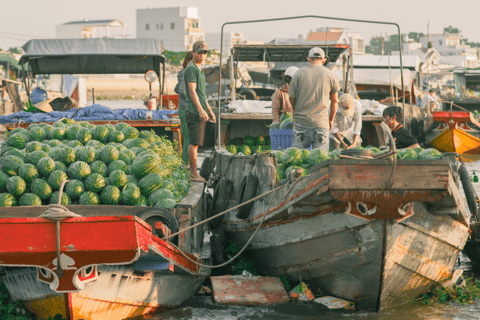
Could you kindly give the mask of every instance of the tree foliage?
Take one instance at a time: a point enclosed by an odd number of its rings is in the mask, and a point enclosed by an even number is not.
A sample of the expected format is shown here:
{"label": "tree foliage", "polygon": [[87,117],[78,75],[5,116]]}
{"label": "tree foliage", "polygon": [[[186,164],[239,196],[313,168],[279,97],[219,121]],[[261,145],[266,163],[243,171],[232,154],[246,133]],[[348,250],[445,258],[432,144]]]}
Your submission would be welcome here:
{"label": "tree foliage", "polygon": [[16,54],[20,54],[20,52],[18,48],[16,47],[10,47],[8,50],[8,52]]}
{"label": "tree foliage", "polygon": [[408,37],[414,41],[416,42],[420,42],[420,37],[426,36],[424,34],[420,32],[421,33],[414,32],[410,32],[409,34],[408,32]]}
{"label": "tree foliage", "polygon": [[443,29],[443,33],[446,34],[459,34],[462,32],[457,28],[453,28],[452,26],[448,26]]}

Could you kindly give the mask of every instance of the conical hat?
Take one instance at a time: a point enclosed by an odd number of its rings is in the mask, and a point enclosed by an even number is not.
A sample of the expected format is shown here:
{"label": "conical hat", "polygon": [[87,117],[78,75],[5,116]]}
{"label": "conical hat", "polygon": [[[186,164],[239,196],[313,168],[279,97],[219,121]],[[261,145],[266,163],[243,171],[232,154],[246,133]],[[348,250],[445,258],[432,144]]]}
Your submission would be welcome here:
{"label": "conical hat", "polygon": [[49,102],[50,102],[50,100],[46,100],[41,102],[40,102],[34,105],[34,107],[42,111],[47,113],[53,111],[53,110]]}

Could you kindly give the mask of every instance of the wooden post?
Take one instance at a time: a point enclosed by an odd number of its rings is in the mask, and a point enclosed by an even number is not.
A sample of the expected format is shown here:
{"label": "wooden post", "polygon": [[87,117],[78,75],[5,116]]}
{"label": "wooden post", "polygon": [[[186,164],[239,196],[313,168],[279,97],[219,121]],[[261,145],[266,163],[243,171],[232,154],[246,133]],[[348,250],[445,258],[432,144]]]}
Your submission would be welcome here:
{"label": "wooden post", "polygon": [[[230,87],[231,101],[235,101],[235,92],[236,87],[234,75],[234,67],[233,58],[234,57],[230,56]],[[221,73],[221,69],[220,67],[220,71]]]}

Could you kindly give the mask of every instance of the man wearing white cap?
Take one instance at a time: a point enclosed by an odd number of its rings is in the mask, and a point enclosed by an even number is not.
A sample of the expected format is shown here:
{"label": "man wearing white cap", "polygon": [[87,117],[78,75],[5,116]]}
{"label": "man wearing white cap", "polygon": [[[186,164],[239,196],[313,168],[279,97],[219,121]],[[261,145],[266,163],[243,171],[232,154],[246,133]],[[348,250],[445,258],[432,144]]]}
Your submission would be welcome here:
{"label": "man wearing white cap", "polygon": [[362,125],[362,106],[360,102],[356,100],[349,94],[343,94],[339,99],[339,107],[340,111],[335,116],[332,130],[330,134],[330,149],[333,150],[341,147],[344,149],[350,149],[360,145],[361,141],[360,136]]}
{"label": "man wearing white cap", "polygon": [[[329,148],[329,133],[332,129],[333,123],[338,106],[338,92],[340,89],[340,82],[333,72],[323,66],[326,60],[324,51],[318,47],[314,47],[309,52],[307,59],[310,65],[302,68],[298,70],[291,82],[288,92],[293,110],[294,123],[293,134],[293,147],[305,149],[313,145],[314,148],[320,148],[327,152]],[[329,100],[331,101],[329,108]]]}

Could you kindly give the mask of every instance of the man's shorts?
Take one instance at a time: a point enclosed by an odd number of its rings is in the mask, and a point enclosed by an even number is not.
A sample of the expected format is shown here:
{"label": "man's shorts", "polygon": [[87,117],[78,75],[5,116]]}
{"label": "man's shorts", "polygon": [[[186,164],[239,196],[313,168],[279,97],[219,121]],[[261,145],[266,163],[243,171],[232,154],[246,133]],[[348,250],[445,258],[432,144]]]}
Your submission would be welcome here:
{"label": "man's shorts", "polygon": [[306,126],[301,125],[296,122],[295,121],[293,129],[293,147],[301,149],[306,149],[313,145],[313,148],[320,148],[327,152],[329,148],[329,130],[322,128],[314,128]]}
{"label": "man's shorts", "polygon": [[202,119],[198,115],[188,111],[186,111],[186,121],[188,125],[190,145],[199,146],[203,146],[205,133],[206,121]]}

